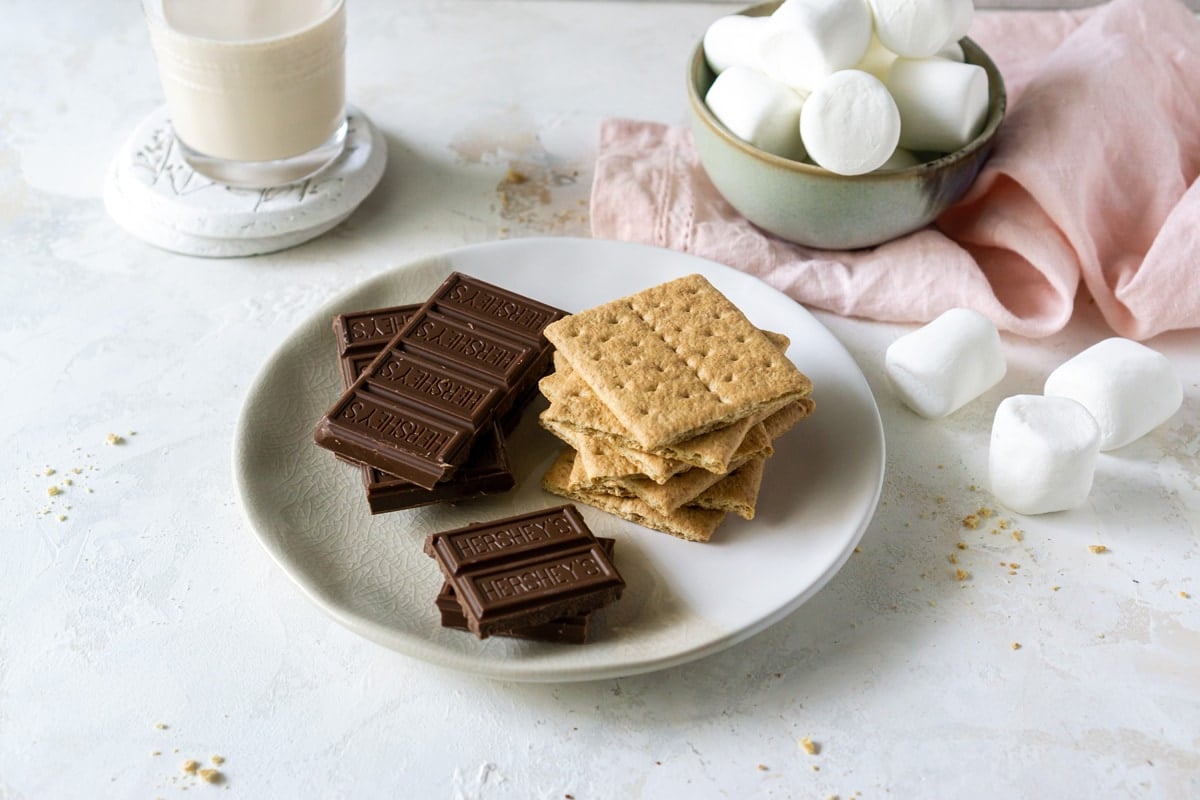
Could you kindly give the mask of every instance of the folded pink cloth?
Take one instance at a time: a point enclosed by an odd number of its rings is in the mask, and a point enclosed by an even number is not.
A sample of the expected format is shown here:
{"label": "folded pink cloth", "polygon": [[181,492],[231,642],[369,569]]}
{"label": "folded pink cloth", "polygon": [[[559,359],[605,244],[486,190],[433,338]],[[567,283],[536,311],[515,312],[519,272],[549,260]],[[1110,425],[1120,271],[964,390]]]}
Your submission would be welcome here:
{"label": "folded pink cloth", "polygon": [[1053,334],[1069,322],[1081,280],[1113,330],[1141,340],[1166,330],[1200,326],[1200,23],[1179,0],[1115,0],[1105,6],[1077,12],[979,12],[969,34],[994,58],[1006,80],[1010,106],[989,161],[968,194],[929,227],[872,249],[846,252],[816,250],[788,243],[754,228],[721,198],[699,165],[690,134],[685,128],[628,120],[608,120],[602,125],[591,203],[593,236],[637,241],[695,253],[751,273],[803,303],[842,314],[894,321],[924,322],[953,307],[972,307],[989,316],[1000,328],[1031,337]]}

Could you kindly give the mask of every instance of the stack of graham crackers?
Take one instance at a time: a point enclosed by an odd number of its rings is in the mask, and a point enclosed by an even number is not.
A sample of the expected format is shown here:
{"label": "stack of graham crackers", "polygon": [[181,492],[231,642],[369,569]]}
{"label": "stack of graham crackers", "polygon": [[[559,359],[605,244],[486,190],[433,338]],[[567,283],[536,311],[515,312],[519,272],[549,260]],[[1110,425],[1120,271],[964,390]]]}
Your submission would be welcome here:
{"label": "stack of graham crackers", "polygon": [[548,491],[690,541],[708,541],[729,512],[752,519],[767,458],[773,453],[772,441],[814,411],[811,381],[786,358],[787,337],[762,331],[701,275],[690,275],[556,321],[544,330],[555,349],[555,371],[538,385],[551,404],[540,416],[540,424],[568,444],[542,479]]}

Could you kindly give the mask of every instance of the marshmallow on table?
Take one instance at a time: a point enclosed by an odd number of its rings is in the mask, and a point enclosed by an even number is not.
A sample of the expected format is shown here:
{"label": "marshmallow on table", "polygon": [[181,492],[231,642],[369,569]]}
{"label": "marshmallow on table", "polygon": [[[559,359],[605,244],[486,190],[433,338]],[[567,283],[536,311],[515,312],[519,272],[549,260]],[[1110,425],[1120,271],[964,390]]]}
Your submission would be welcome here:
{"label": "marshmallow on table", "polygon": [[787,86],[750,67],[737,65],[730,67],[719,74],[706,94],[705,101],[711,111],[735,136],[763,150],[785,158],[800,160],[806,156],[800,133],[800,117],[805,98]]}
{"label": "marshmallow on table", "polygon": [[1160,353],[1132,340],[1116,337],[1102,341],[1083,351],[1061,365],[1050,374],[1044,386],[1044,394],[1074,399],[1086,407],[1098,423],[1101,434],[1100,449],[1106,451],[1121,447],[1141,437],[1171,417],[1182,405],[1182,384],[1170,361]]}
{"label": "marshmallow on table", "polygon": [[901,57],[922,58],[932,56],[949,42],[957,40],[969,25],[973,4],[970,0],[868,0],[873,15],[875,33],[884,46]]}
{"label": "marshmallow on table", "polygon": [[988,80],[986,71],[978,65],[960,63],[940,58],[915,59],[897,58],[892,65],[886,82],[899,110],[902,123],[899,146],[918,151],[952,152],[964,146],[982,131],[988,111]]}
{"label": "marshmallow on table", "polygon": [[800,91],[811,92],[827,77],[837,71],[854,67],[864,56],[870,43],[872,27],[870,10],[864,0],[786,0],[768,19],[769,32],[761,39],[760,56],[762,68],[773,77]]}
{"label": "marshmallow on table", "polygon": [[873,171],[885,163],[895,150],[901,131],[900,116],[895,103],[884,84],[868,73],[850,69],[836,72],[824,80],[807,98],[800,113],[800,131],[804,146],[815,163],[828,170],[842,175],[857,175]]}
{"label": "marshmallow on table", "polygon": [[1031,515],[1071,509],[1084,503],[1091,489],[1100,442],[1100,429],[1093,417],[1081,404],[1069,398],[1032,395],[1014,395],[1003,400],[997,408],[992,427],[988,462],[991,491],[998,500],[1013,511]]}
{"label": "marshmallow on table", "polygon": [[956,308],[947,311],[924,326],[899,338],[888,347],[885,356],[885,368],[893,387],[905,404],[922,416],[936,418],[948,415],[999,382],[1006,374],[1006,363],[997,329],[989,319],[972,309]]}
{"label": "marshmallow on table", "polygon": [[709,26],[703,38],[703,49],[707,62],[712,70],[718,74],[732,66],[743,66],[760,67],[759,52],[763,36],[768,32],[769,17],[753,17],[742,15],[730,15],[718,19]]}

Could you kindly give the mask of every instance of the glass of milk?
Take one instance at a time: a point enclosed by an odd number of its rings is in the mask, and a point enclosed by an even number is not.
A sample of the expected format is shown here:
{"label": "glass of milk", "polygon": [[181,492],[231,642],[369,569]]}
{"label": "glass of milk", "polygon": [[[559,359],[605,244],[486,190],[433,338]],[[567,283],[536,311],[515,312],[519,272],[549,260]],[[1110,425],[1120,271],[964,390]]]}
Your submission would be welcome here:
{"label": "glass of milk", "polygon": [[347,128],[345,105],[345,0],[142,0],[175,138],[183,158],[196,172],[230,186],[262,188],[283,185],[311,176],[336,159],[343,149]]}

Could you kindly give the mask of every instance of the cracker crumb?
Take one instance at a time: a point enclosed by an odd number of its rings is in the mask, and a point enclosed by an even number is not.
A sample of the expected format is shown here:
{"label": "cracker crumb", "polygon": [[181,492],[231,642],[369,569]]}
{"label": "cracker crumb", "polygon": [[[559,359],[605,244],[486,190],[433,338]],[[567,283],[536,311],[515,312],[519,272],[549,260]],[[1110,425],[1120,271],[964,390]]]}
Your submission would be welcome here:
{"label": "cracker crumb", "polygon": [[809,737],[805,737],[800,740],[800,747],[809,755],[815,755],[819,754],[820,750],[819,744],[815,742]]}
{"label": "cracker crumb", "polygon": [[165,723],[159,722],[153,726],[158,730],[165,730],[169,727]]}
{"label": "cracker crumb", "polygon": [[1022,647],[1021,643],[1017,642],[1013,642],[1011,645],[1011,649],[1015,651],[1021,649]]}
{"label": "cracker crumb", "polygon": [[224,777],[222,772],[214,768],[204,768],[197,771],[199,778],[210,784],[216,784],[222,782]]}
{"label": "cracker crumb", "polygon": [[964,542],[956,542],[956,548],[960,550],[964,550],[968,549],[968,545]]}
{"label": "cracker crumb", "polygon": [[120,445],[125,443],[124,437],[114,433],[109,433],[105,438],[105,442],[110,445]]}
{"label": "cracker crumb", "polygon": [[43,474],[46,476],[51,476],[56,474],[56,470],[51,467],[46,467]]}
{"label": "cracker crumb", "polygon": [[959,581],[963,581],[970,577],[970,573],[962,569],[957,569],[955,572],[955,578]]}
{"label": "cracker crumb", "polygon": [[225,763],[226,759],[221,755],[213,754],[210,759],[212,764],[219,766]]}
{"label": "cracker crumb", "polygon": [[1088,548],[1090,552],[1096,554],[1100,554],[1108,552],[1108,548],[1104,545],[1090,545]]}
{"label": "cracker crumb", "polygon": [[1191,595],[1186,591],[1180,591],[1178,592],[1180,598],[1185,599],[1190,599]]}
{"label": "cracker crumb", "polygon": [[157,756],[161,755],[161,751],[159,750],[153,750],[155,751],[151,751],[151,756]]}
{"label": "cracker crumb", "polygon": [[1061,589],[1061,586],[1056,585],[1051,587],[1052,591],[1057,592]]}
{"label": "cracker crumb", "polygon": [[1024,533],[1019,529],[1014,529],[1011,534],[1013,539],[1018,542],[1023,541],[1024,537]]}
{"label": "cracker crumb", "polygon": [[52,497],[61,494],[62,490],[60,486],[56,485],[50,485],[47,490],[47,494]]}
{"label": "cracker crumb", "polygon": [[958,559],[956,553],[951,553],[948,558],[949,562],[952,564],[958,564]]}
{"label": "cracker crumb", "polygon": [[200,767],[199,762],[193,759],[188,759],[182,763],[180,768],[182,772],[193,775],[196,775]]}
{"label": "cracker crumb", "polygon": [[66,521],[67,517],[65,514],[59,514],[56,518],[58,522],[62,522]]}

